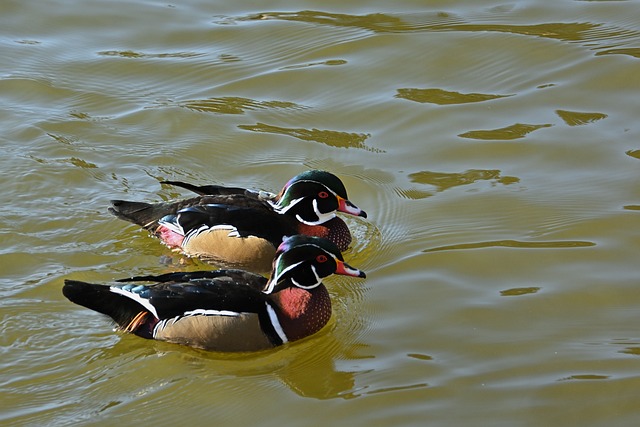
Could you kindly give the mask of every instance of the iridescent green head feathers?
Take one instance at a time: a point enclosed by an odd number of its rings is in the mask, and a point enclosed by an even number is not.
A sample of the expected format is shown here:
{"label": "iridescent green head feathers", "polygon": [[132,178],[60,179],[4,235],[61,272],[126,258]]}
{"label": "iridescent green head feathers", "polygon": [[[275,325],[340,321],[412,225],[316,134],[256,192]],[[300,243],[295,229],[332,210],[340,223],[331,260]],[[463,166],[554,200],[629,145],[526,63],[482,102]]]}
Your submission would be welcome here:
{"label": "iridescent green head feathers", "polygon": [[366,218],[366,213],[349,201],[345,187],[341,180],[336,176],[326,171],[310,170],[293,177],[283,188],[273,205],[278,212],[295,216],[298,221],[308,225],[317,225],[325,223],[335,217],[337,211]]}

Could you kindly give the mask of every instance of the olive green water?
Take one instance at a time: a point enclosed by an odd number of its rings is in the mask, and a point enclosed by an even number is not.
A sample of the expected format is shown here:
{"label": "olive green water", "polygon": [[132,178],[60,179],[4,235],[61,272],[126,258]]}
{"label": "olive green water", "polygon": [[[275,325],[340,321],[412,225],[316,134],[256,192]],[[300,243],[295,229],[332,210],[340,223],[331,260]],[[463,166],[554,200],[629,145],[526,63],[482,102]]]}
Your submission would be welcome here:
{"label": "olive green water", "polygon": [[[0,268],[0,424],[16,426],[231,425],[286,426],[632,426],[640,422],[640,10],[636,1],[273,1],[67,1],[3,0],[0,4],[0,177]],[[116,333],[107,318],[66,301],[60,292],[64,277],[103,282],[122,277],[204,267],[186,263],[141,231],[111,217],[106,210],[110,198],[156,201],[189,194],[157,183],[169,179],[278,190],[291,176],[310,168],[325,168],[342,177],[355,204],[369,212],[369,220],[348,219],[356,238],[345,259],[369,273],[365,282],[339,276],[326,280],[335,305],[331,324],[315,337],[269,352],[231,356],[204,352]]]}

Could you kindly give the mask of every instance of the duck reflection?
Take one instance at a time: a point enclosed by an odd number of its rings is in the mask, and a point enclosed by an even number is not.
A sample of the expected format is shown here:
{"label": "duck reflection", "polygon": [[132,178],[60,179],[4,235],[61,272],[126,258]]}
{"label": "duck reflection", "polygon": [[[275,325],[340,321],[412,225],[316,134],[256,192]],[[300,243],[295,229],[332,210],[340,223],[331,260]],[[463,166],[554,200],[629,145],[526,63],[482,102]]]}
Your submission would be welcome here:
{"label": "duck reflection", "polygon": [[[117,362],[119,374],[112,371],[109,376],[128,376],[126,367],[131,365],[146,366],[144,376],[150,376],[148,372],[154,372],[162,383],[177,383],[185,380],[189,382],[189,387],[195,387],[192,383],[201,381],[210,382],[246,379],[255,380],[272,388],[274,381],[285,386],[296,394],[302,397],[322,400],[339,398],[346,399],[354,398],[359,396],[356,386],[356,376],[369,372],[369,369],[353,370],[342,370],[337,366],[339,361],[346,366],[355,366],[357,361],[375,357],[366,353],[367,345],[357,342],[343,342],[330,331],[306,340],[272,350],[254,353],[222,353],[205,351],[158,341],[141,341],[130,335],[124,333],[113,346],[103,348],[101,352],[92,351],[91,363],[100,361],[103,366],[106,360],[110,371]],[[249,394],[258,392],[261,387],[257,387],[254,391],[248,390]],[[104,373],[105,367],[98,369]]]}

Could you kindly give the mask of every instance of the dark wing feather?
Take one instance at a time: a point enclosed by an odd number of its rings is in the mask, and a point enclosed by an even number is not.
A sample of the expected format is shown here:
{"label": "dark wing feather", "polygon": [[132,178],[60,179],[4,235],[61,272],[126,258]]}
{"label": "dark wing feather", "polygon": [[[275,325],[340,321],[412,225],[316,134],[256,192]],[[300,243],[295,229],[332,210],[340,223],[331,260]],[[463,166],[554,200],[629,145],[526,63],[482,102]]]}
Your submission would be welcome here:
{"label": "dark wing feather", "polygon": [[263,276],[243,270],[235,269],[218,269],[220,270],[184,272],[175,272],[158,275],[136,276],[129,278],[116,280],[119,282],[146,282],[165,283],[169,282],[184,283],[195,280],[210,279],[214,279],[232,284],[245,284],[257,290],[263,290],[268,280]]}
{"label": "dark wing feather", "polygon": [[223,276],[219,278],[207,279],[195,279],[183,282],[170,281],[144,285],[121,285],[115,286],[130,293],[125,295],[113,292],[109,286],[82,282],[73,280],[66,280],[62,292],[70,301],[112,317],[121,327],[125,327],[141,310],[146,310],[142,304],[135,299],[146,300],[154,307],[159,319],[165,319],[183,315],[187,312],[201,309],[238,312],[259,313],[264,311],[264,304],[268,297],[247,282],[235,281],[231,276]]}
{"label": "dark wing feather", "polygon": [[182,316],[186,312],[197,310],[212,310],[257,313],[264,309],[264,303],[266,299],[266,295],[244,283],[220,279],[197,279],[187,282],[170,282],[154,284],[137,288],[137,293],[148,301],[155,309],[160,319]]}
{"label": "dark wing feather", "polygon": [[161,184],[171,185],[189,190],[196,193],[200,195],[228,195],[235,194],[250,195],[257,194],[244,188],[234,187],[226,187],[219,185],[207,185],[199,186],[179,181],[161,181]]}
{"label": "dark wing feather", "polygon": [[297,234],[296,227],[297,223],[293,218],[278,214],[268,209],[256,209],[220,204],[208,204],[206,205],[192,206],[180,211],[177,220],[186,233],[199,228],[203,225],[213,226],[218,225],[228,225],[233,226],[241,237],[254,236],[268,240],[276,247],[281,243],[283,236]]}
{"label": "dark wing feather", "polygon": [[213,204],[219,204],[234,207],[253,209],[265,212],[274,212],[268,203],[255,197],[242,194],[229,194],[227,195],[207,195],[171,202],[166,202],[150,203],[119,200],[111,200],[111,207],[108,209],[110,213],[121,219],[134,223],[154,233],[158,225],[158,221],[162,218],[169,215],[176,215],[180,210],[191,207]]}
{"label": "dark wing feather", "polygon": [[117,200],[110,200],[112,206],[108,209],[110,213],[121,219],[134,223],[153,232],[158,225],[158,220],[168,215],[175,215],[179,210],[189,206],[196,205],[200,202],[201,197],[194,197],[196,198],[187,199],[175,202],[167,202],[151,203]]}

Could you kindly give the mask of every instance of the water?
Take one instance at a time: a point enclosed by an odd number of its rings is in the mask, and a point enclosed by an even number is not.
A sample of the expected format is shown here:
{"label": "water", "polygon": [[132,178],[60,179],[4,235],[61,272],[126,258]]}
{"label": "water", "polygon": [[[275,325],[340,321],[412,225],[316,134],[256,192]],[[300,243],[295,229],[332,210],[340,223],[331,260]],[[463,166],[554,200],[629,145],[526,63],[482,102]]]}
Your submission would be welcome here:
{"label": "water", "polygon": [[[640,216],[638,94],[640,87],[640,32],[636,1],[495,1],[299,2],[134,1],[4,1],[0,6],[0,110],[3,190],[0,196],[2,355],[0,363],[0,420],[7,425],[127,425],[139,420],[157,424],[319,425],[636,425],[640,359],[638,260]],[[64,278],[101,282],[127,276],[203,267],[180,259],[135,227],[112,218],[106,211],[109,199],[164,200],[188,194],[157,183],[169,179],[278,190],[291,176],[310,168],[326,168],[342,177],[354,202],[370,214],[369,221],[348,218],[356,239],[346,259],[369,274],[365,282],[337,276],[327,281],[336,308],[330,325],[312,338],[267,353],[236,355],[209,353],[116,333],[105,318],[68,302],[60,292]]]}

